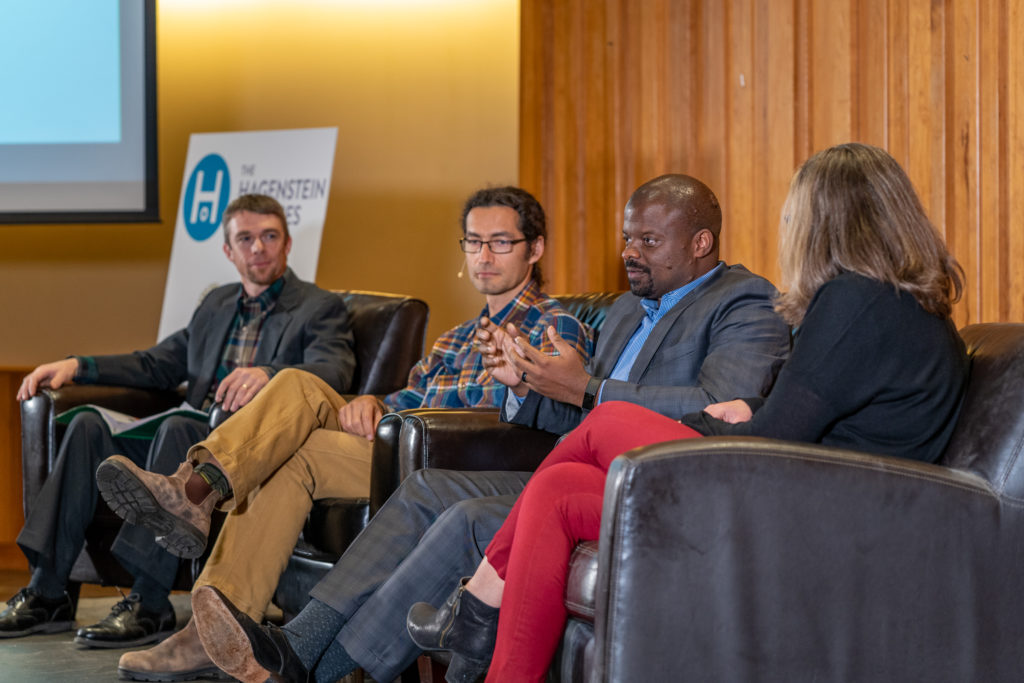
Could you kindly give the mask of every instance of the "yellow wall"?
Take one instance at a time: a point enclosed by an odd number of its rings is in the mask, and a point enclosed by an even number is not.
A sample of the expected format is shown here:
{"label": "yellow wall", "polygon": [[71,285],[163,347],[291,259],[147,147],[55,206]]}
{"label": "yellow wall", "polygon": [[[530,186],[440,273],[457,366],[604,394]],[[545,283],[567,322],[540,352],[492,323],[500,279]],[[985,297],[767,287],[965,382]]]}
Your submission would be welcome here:
{"label": "yellow wall", "polygon": [[456,244],[460,204],[473,189],[485,184],[517,182],[519,32],[517,0],[159,0],[157,22],[161,224],[0,226],[0,314],[6,333],[0,336],[0,366],[30,366],[70,354],[110,353],[148,346],[155,340],[189,134],[199,132],[335,126],[340,129],[317,280],[322,287],[374,289],[413,294],[425,299],[432,309],[428,338],[477,313],[483,302],[466,279],[455,279],[462,260]]}

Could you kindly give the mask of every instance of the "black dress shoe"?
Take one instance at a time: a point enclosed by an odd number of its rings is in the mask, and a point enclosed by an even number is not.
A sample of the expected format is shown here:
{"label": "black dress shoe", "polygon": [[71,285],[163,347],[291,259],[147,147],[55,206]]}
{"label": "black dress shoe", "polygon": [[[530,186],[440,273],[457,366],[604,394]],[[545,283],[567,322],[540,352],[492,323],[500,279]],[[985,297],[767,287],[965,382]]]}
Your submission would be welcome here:
{"label": "black dress shoe", "polygon": [[244,683],[261,683],[268,681],[287,683],[305,683],[310,678],[305,666],[292,649],[282,630],[274,626],[258,624],[232,604],[216,587],[206,585],[194,590],[192,594],[193,617],[202,644],[208,656],[220,669]]}
{"label": "black dress shoe", "polygon": [[464,587],[468,578],[463,578],[456,589],[441,608],[436,608],[427,603],[416,603],[410,608],[407,618],[407,630],[414,643],[423,650],[449,650],[454,654],[446,674],[446,680],[450,683],[473,683],[487,670],[495,647],[499,609],[488,605],[480,600]]}
{"label": "black dress shoe", "polygon": [[151,612],[142,608],[139,594],[132,593],[113,607],[109,615],[97,623],[79,629],[74,640],[77,645],[95,648],[122,648],[133,647],[158,641],[170,636],[175,630],[175,615],[173,609],[169,608],[162,612]]}
{"label": "black dress shoe", "polygon": [[22,588],[14,597],[7,601],[8,608],[0,614],[0,638],[20,637],[34,633],[57,633],[70,630],[73,626],[74,605],[66,593],[59,599],[46,599],[30,588]]}

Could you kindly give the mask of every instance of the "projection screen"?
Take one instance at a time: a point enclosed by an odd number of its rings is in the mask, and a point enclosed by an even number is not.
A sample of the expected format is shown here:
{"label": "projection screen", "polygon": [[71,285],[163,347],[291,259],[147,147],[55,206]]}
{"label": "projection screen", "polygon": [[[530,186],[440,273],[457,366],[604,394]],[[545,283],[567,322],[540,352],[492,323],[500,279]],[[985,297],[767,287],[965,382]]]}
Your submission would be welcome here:
{"label": "projection screen", "polygon": [[0,92],[4,94],[0,114],[0,223],[75,222],[141,222],[158,220],[155,57],[155,0],[0,0],[0,15],[7,30],[0,44]]}

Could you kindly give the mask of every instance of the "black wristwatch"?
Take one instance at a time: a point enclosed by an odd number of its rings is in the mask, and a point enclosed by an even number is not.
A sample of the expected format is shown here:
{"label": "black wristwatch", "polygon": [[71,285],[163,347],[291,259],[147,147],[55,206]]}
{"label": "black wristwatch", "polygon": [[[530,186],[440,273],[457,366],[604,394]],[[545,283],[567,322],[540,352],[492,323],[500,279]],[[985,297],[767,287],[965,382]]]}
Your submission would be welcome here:
{"label": "black wristwatch", "polygon": [[585,410],[592,410],[594,407],[597,399],[597,395],[604,379],[592,376],[587,383],[581,407]]}

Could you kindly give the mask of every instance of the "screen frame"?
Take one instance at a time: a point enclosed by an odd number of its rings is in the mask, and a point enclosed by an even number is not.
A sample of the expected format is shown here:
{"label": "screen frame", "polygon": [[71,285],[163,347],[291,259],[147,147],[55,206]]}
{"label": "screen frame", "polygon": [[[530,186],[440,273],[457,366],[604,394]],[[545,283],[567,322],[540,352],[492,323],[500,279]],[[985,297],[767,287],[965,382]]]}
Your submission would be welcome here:
{"label": "screen frame", "polygon": [[144,165],[145,178],[144,183],[145,207],[139,211],[70,211],[6,212],[0,209],[0,224],[67,223],[111,223],[160,222],[158,181],[157,99],[156,66],[156,0],[141,0],[143,5],[143,43],[144,119],[143,123],[145,156]]}

